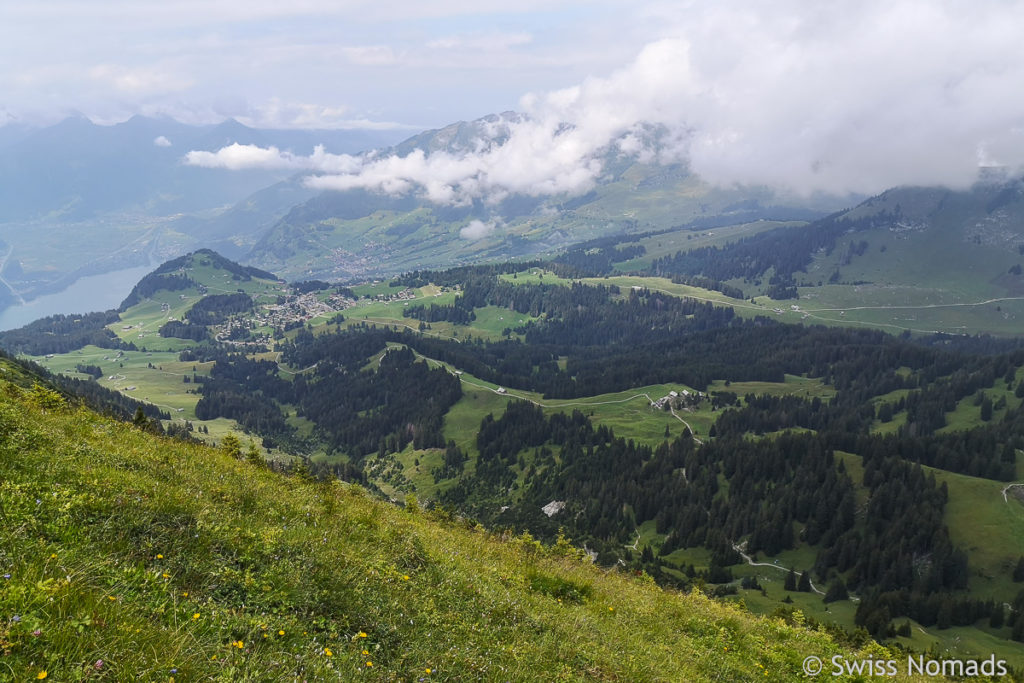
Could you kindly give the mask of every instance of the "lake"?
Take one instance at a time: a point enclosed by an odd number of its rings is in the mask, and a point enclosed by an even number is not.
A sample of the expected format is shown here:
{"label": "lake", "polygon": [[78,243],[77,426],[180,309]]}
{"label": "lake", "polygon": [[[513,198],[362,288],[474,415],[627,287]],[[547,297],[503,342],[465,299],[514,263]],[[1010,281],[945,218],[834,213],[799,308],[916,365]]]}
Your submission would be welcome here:
{"label": "lake", "polygon": [[40,318],[57,314],[72,314],[106,310],[118,307],[134,286],[140,279],[153,270],[153,264],[123,269],[102,274],[82,277],[62,291],[52,294],[44,295],[26,303],[13,305],[0,312],[0,332],[21,327]]}

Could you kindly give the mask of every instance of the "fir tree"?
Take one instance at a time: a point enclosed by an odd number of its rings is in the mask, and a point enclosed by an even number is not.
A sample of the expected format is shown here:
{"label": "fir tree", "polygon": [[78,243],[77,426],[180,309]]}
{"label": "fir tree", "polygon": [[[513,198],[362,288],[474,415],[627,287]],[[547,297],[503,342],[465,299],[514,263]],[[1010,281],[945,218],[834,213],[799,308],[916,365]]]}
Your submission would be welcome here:
{"label": "fir tree", "polygon": [[1024,582],[1024,556],[1021,556],[1018,561],[1014,570],[1012,577],[1014,582]]}
{"label": "fir tree", "polygon": [[993,608],[989,621],[990,628],[998,629],[1004,625],[1004,619],[1005,617],[1003,605],[997,603]]}
{"label": "fir tree", "polygon": [[842,600],[847,600],[849,596],[847,588],[842,578],[837,578],[829,587],[823,599],[824,604]]}
{"label": "fir tree", "polygon": [[228,433],[222,440],[221,445],[221,450],[227,455],[236,459],[241,458],[242,454],[240,441],[236,435],[232,433]]}

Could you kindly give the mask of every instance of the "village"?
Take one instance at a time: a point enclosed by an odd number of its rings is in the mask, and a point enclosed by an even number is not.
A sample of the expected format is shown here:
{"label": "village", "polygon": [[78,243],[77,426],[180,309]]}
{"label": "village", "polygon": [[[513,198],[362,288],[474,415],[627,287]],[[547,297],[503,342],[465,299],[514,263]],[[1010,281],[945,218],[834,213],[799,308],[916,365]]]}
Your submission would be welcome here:
{"label": "village", "polygon": [[[272,338],[278,338],[288,331],[302,326],[311,319],[318,317],[328,317],[355,305],[354,299],[334,293],[322,300],[316,291],[298,294],[279,295],[275,303],[267,304],[257,304],[253,316],[233,316],[222,324],[211,326],[211,331],[216,341],[237,346],[264,345],[271,343]],[[268,328],[272,330],[261,334],[253,334],[253,330]],[[254,302],[258,302],[260,296],[254,296]]]}
{"label": "village", "polygon": [[[210,327],[215,339],[219,342],[235,345],[265,345],[271,343],[272,338],[280,338],[284,333],[302,326],[312,319],[319,317],[331,320],[334,315],[357,305],[357,300],[349,293],[332,292],[324,299],[323,290],[311,292],[278,296],[276,303],[257,305],[253,317],[234,316],[222,324]],[[400,301],[406,304],[417,298],[415,290],[406,288],[393,293],[373,295],[364,299],[369,302],[385,302]],[[262,328],[269,328],[273,331],[254,336],[253,331]]]}

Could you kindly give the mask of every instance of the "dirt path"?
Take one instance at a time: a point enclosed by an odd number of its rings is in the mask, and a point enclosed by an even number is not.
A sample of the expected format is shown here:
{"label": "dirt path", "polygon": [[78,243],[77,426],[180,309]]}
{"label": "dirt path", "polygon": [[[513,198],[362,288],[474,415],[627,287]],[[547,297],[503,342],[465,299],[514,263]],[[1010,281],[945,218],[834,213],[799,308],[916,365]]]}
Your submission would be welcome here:
{"label": "dirt path", "polygon": [[1008,490],[1014,487],[1024,487],[1024,483],[1016,482],[1018,483],[1010,483],[1003,487],[1001,491],[1004,501],[1008,503]]}
{"label": "dirt path", "polygon": [[[451,340],[457,343],[462,343],[458,338],[425,330],[421,331],[416,327],[403,323],[399,322],[394,319],[369,317],[364,316],[361,321],[391,326],[400,326],[421,334],[434,337]],[[353,317],[352,320],[359,320]]]}
{"label": "dirt path", "polygon": [[[733,544],[733,547],[750,566],[770,567],[776,570],[788,573],[790,569],[785,567],[771,563],[766,563],[756,562],[742,550],[740,545]],[[808,575],[808,582],[813,592],[823,596],[826,594],[815,586]],[[798,579],[802,577],[803,572],[795,572]],[[851,601],[859,601],[859,599],[851,595],[850,598]]]}
{"label": "dirt path", "polygon": [[[525,396],[518,395],[506,390],[502,392],[487,386],[469,381],[460,376],[460,381],[471,386],[487,390],[500,395],[527,401],[542,408],[553,409],[564,407],[605,405],[625,403],[643,397],[650,403],[654,403],[648,393],[640,393],[623,399],[604,401],[571,401],[555,404],[546,404]],[[676,414],[673,409],[672,415],[687,427],[694,441],[699,444],[704,444],[701,440],[695,436],[694,432],[688,423]]]}
{"label": "dirt path", "polygon": [[914,310],[957,307],[968,307],[979,306],[1008,301],[1023,301],[1024,297],[1000,297],[977,302],[939,304],[899,305],[859,306],[855,307],[835,308],[801,309],[807,312],[825,312],[859,310]]}
{"label": "dirt path", "polygon": [[673,416],[687,427],[692,437],[695,442],[702,445],[704,443],[696,435],[696,433],[688,422],[678,415],[670,405],[670,411]]}

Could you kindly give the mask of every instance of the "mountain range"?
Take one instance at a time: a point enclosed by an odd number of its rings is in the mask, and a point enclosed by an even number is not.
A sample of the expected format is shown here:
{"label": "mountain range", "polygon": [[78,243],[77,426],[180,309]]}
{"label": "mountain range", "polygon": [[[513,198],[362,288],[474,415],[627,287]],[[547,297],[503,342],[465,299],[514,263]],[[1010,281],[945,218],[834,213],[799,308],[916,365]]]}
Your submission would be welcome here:
{"label": "mountain range", "polygon": [[285,277],[359,277],[395,273],[405,269],[545,253],[588,238],[621,232],[659,229],[700,221],[715,226],[759,218],[811,219],[840,206],[836,198],[783,198],[764,188],[715,188],[704,183],[683,165],[657,166],[608,156],[600,183],[587,195],[541,198],[515,194],[494,205],[478,201],[466,206],[446,207],[412,196],[388,196],[364,190],[320,191],[309,188],[293,170],[268,168],[231,171],[183,164],[187,151],[212,151],[234,144],[273,147],[298,155],[309,154],[317,144],[334,154],[378,150],[377,155],[464,151],[486,138],[488,144],[501,144],[504,114],[427,131],[402,141],[398,131],[277,131],[252,129],[232,120],[213,126],[196,126],[138,116],[118,125],[101,126],[77,116],[40,131],[9,125],[0,132],[0,238],[5,254],[0,272],[11,301],[58,290],[80,276],[168,258],[194,248],[209,247],[246,262],[275,270]]}
{"label": "mountain range", "polygon": [[[290,279],[364,280],[420,269],[517,258],[550,257],[580,243],[601,239],[645,248],[645,255],[614,265],[626,273],[652,267],[667,277],[712,277],[752,297],[801,297],[812,321],[879,326],[890,330],[1013,333],[1021,316],[1024,204],[1021,182],[998,169],[984,169],[973,188],[900,187],[870,198],[788,195],[762,187],[719,187],[706,183],[683,163],[660,164],[607,150],[601,160],[602,171],[591,190],[577,196],[512,194],[495,201],[477,199],[454,205],[434,203],[414,193],[388,194],[370,189],[316,190],[294,168],[222,169],[183,164],[186,151],[215,151],[233,143],[284,150],[301,157],[321,143],[327,151],[368,159],[416,153],[458,155],[502,145],[519,116],[506,112],[400,139],[400,131],[258,131],[231,120],[215,126],[189,126],[172,121],[136,117],[116,126],[98,126],[79,116],[38,131],[12,125],[0,128],[0,248],[0,306],[64,288],[79,276],[150,263],[203,247]],[[677,253],[700,247],[719,249],[733,270],[670,261]]]}

